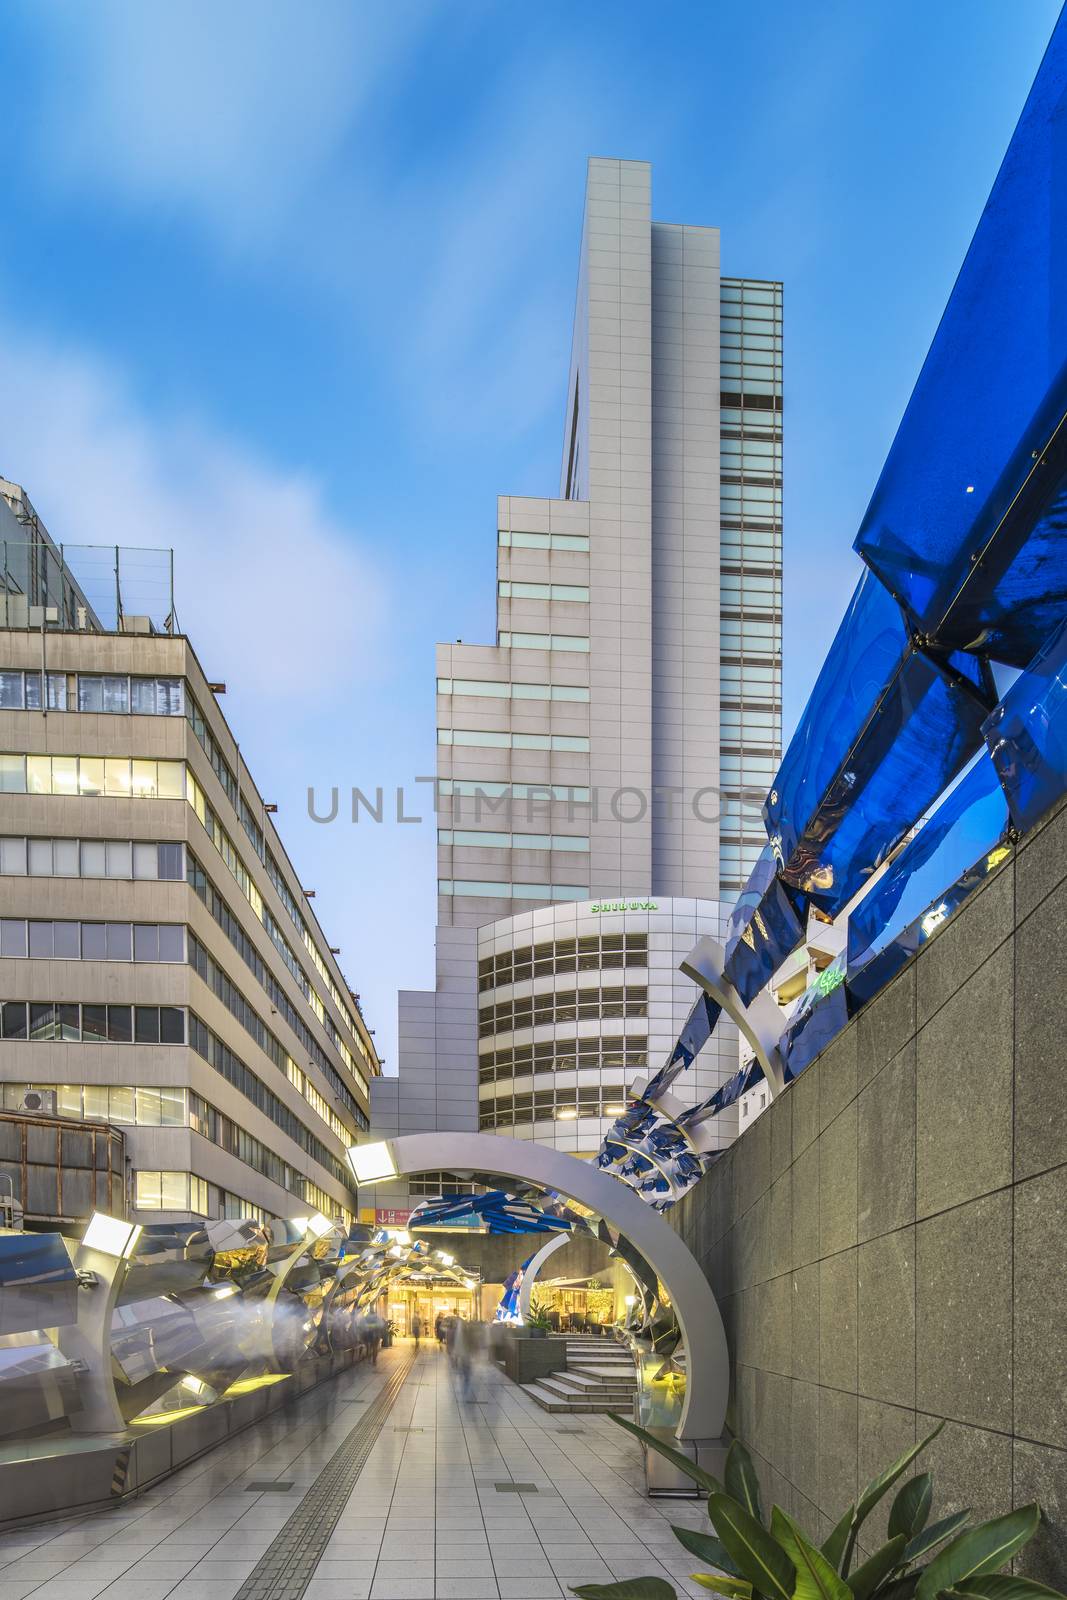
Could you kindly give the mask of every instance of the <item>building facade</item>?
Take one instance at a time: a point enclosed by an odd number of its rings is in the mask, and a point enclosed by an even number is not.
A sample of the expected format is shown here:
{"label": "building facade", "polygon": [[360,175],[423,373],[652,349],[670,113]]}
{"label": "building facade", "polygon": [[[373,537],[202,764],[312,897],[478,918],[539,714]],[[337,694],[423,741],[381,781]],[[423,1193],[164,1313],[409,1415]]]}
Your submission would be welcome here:
{"label": "building facade", "polygon": [[36,1109],[121,1127],[126,1135],[130,1215],[139,1220],[288,1216],[317,1211],[351,1220],[357,1207],[344,1152],[368,1126],[370,1083],[380,1067],[369,1031],[261,798],[187,637],[154,630],[151,619],[125,616],[109,631],[86,603],[67,608],[59,595],[12,577],[54,568],[55,551],[18,486],[0,483],[0,535],[10,552],[0,654],[0,1088],[5,1110]]}
{"label": "building facade", "polygon": [[[500,498],[497,519],[497,641],[492,645],[442,644],[437,651],[439,879],[436,988],[400,996],[399,1074],[373,1086],[376,1133],[483,1127],[592,1154],[631,1082],[672,1045],[693,996],[676,967],[701,932],[717,934],[765,839],[758,813],[780,755],[782,294],[776,282],[722,277],[717,229],[652,222],[650,167],[645,163],[595,159],[589,165],[558,499]],[[680,1089],[687,1098],[704,1098],[736,1065],[736,1041],[723,1030]]]}

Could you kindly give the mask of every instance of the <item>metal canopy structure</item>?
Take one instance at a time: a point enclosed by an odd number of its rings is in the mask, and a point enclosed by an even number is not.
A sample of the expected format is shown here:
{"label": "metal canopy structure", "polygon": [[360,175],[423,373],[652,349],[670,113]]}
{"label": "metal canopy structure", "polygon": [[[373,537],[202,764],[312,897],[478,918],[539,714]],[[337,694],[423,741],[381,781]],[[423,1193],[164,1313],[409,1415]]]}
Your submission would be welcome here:
{"label": "metal canopy structure", "polygon": [[354,1147],[349,1156],[360,1183],[442,1169],[491,1173],[530,1184],[583,1205],[617,1229],[653,1268],[665,1287],[678,1322],[687,1356],[687,1384],[676,1435],[681,1441],[706,1443],[720,1439],[724,1428],[729,1386],[729,1357],[723,1323],[715,1297],[700,1266],[674,1228],[630,1190],[594,1165],[550,1147],[488,1134],[438,1131],[434,1133],[403,1135],[376,1145]]}

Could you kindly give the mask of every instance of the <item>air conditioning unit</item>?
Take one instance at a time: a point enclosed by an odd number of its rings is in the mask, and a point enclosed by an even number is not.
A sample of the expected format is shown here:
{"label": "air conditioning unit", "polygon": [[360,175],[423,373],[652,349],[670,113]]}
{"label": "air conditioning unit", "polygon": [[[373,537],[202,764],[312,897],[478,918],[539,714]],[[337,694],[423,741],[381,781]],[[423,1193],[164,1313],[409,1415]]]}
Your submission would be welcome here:
{"label": "air conditioning unit", "polygon": [[54,1091],[48,1090],[29,1090],[23,1095],[19,1108],[22,1113],[56,1115],[56,1095]]}

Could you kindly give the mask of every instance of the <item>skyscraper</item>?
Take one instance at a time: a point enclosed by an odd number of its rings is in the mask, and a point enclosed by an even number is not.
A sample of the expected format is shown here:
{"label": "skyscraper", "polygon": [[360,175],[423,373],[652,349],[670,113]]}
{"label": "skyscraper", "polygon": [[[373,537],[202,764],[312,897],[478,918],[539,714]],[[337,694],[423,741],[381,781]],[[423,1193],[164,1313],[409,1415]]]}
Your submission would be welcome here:
{"label": "skyscraper", "polygon": [[[481,1127],[592,1154],[633,1079],[670,1050],[693,994],[677,965],[701,933],[717,933],[764,840],[758,812],[780,755],[782,294],[780,283],[721,276],[718,229],[652,222],[649,164],[597,158],[589,163],[558,499],[502,497],[497,504],[497,643],[438,645],[438,916],[436,989],[400,995],[400,1076],[373,1084],[372,1121],[377,1134]],[[736,1066],[736,1036],[722,1029],[678,1087],[686,1099],[704,1098]]]}

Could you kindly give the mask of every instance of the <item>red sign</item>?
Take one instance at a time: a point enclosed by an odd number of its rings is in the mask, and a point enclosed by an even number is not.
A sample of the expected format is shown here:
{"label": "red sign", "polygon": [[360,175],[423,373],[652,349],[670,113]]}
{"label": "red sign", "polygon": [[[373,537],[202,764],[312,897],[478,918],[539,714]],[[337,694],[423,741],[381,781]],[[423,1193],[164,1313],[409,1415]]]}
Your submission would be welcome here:
{"label": "red sign", "polygon": [[412,1209],[397,1209],[377,1208],[375,1212],[376,1225],[383,1227],[402,1227],[407,1224],[412,1214]]}

